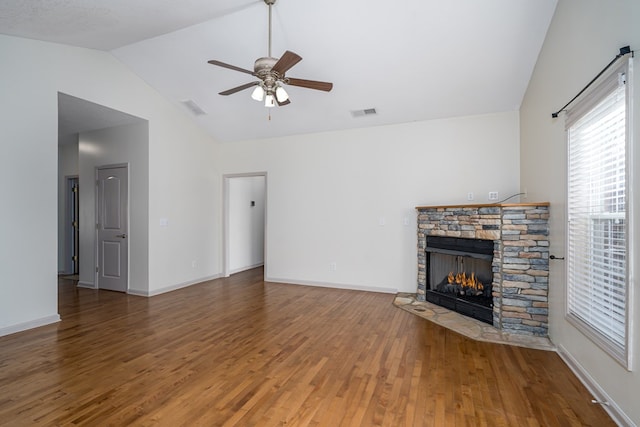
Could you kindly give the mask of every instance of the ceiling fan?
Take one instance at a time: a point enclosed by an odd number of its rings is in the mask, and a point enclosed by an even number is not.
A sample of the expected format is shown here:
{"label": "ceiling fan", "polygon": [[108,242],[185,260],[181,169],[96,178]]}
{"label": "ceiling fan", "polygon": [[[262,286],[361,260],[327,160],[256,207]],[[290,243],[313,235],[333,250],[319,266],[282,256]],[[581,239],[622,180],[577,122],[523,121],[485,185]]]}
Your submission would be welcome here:
{"label": "ceiling fan", "polygon": [[289,85],[329,92],[334,87],[332,83],[286,77],[285,73],[303,59],[292,51],[286,51],[279,59],[271,56],[271,28],[272,6],[277,0],[263,0],[269,6],[269,33],[268,56],[259,58],[254,62],[254,72],[215,60],[208,61],[208,63],[214,65],[249,74],[258,77],[258,81],[251,82],[219,93],[221,95],[227,96],[255,86],[251,96],[258,101],[264,101],[266,107],[283,106],[290,103],[289,97],[283,85]]}

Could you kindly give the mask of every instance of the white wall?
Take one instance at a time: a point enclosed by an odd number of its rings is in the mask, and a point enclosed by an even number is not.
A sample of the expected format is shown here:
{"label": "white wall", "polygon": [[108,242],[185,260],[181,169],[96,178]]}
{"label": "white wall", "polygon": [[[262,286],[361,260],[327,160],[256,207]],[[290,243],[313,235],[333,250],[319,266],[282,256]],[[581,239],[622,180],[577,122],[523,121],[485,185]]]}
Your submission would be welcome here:
{"label": "white wall", "polygon": [[[4,201],[0,221],[0,269],[3,275],[0,285],[0,335],[57,320],[57,284],[58,188],[57,155],[58,91],[142,118],[149,121],[149,187],[148,288],[144,293],[151,294],[220,274],[221,194],[220,173],[215,169],[218,159],[215,141],[195,125],[187,113],[170,104],[108,53],[0,35],[0,94],[0,103],[2,154],[0,158],[0,198]],[[170,227],[160,227],[159,218],[170,218]],[[191,268],[191,260],[198,257],[198,268]],[[11,203],[11,209],[4,208],[4,203]]]}
{"label": "white wall", "polygon": [[[168,122],[150,120],[150,174],[149,295],[155,294],[220,276],[222,275],[221,253],[222,237],[222,188],[221,175],[218,171],[218,164],[221,160],[216,147],[209,138],[204,136],[199,128],[188,126],[177,127]],[[161,226],[161,220],[168,220],[168,226]],[[157,140],[165,140],[158,145]]]}
{"label": "white wall", "polygon": [[118,164],[129,164],[129,229],[127,233],[129,246],[129,288],[139,292],[148,291],[148,246],[149,214],[148,210],[149,176],[148,154],[149,140],[148,122],[136,124],[109,128],[79,134],[80,238],[79,248],[81,255],[79,274],[81,285],[95,287],[96,235],[95,229],[96,219],[96,167]]}
{"label": "white wall", "polygon": [[[57,115],[46,113],[57,109],[57,92],[43,99],[35,95],[41,91],[46,91],[47,81],[33,69],[26,69],[20,60],[20,49],[16,50],[3,36],[0,40],[0,55],[3,59],[0,69],[0,115],[3,119],[0,128],[2,151],[0,158],[0,197],[2,204],[0,227],[0,270],[3,276],[0,286],[0,335],[57,320],[57,189]],[[33,77],[29,81],[23,80],[24,75]]]}
{"label": "white wall", "polygon": [[[383,127],[222,144],[222,174],[268,171],[266,274],[267,280],[394,292],[398,291],[416,292],[416,205],[467,204],[467,192],[475,192],[475,203],[487,203],[488,191],[498,191],[504,198],[519,191],[519,121],[517,111],[497,114],[420,122]],[[333,262],[336,267],[335,272],[329,268]]]}
{"label": "white wall", "polygon": [[242,177],[228,177],[228,216],[229,271],[231,274],[264,264],[265,210],[265,199],[266,183],[265,176],[246,176]]}
{"label": "white wall", "polygon": [[[11,200],[15,209],[2,211],[0,254],[4,274],[0,295],[0,333],[30,322],[48,322],[57,319],[57,113],[58,91],[145,119],[149,122],[148,284],[135,289],[141,294],[151,295],[217,276],[221,274],[221,175],[265,171],[269,173],[269,206],[267,214],[267,277],[276,280],[388,291],[415,291],[416,257],[415,205],[465,203],[468,191],[476,194],[475,202],[486,202],[488,191],[499,191],[503,197],[519,190],[518,112],[411,123],[402,125],[217,145],[194,124],[190,117],[167,102],[108,53],[0,35],[0,52],[4,60],[0,72],[2,127],[3,153],[2,200]],[[20,181],[21,187],[8,184]],[[46,60],[46,72],[40,65]],[[336,271],[328,269],[335,262]]]}
{"label": "white wall", "polygon": [[71,273],[66,270],[68,265],[68,261],[71,256],[71,248],[67,247],[65,236],[67,229],[66,207],[69,203],[67,191],[67,177],[78,176],[78,145],[77,134],[73,136],[74,141],[60,145],[58,152],[58,271],[62,273]]}
{"label": "white wall", "polygon": [[[618,52],[619,48],[629,44],[632,49],[640,50],[640,3],[636,0],[560,0],[521,109],[521,188],[527,188],[530,199],[551,201],[550,235],[551,253],[560,256],[565,255],[565,239],[566,139],[563,115],[554,120],[550,114],[561,107],[583,88]],[[640,407],[637,403],[640,392],[640,292],[635,281],[631,284],[635,291],[633,302],[636,308],[634,317],[633,350],[636,360],[634,372],[628,372],[566,321],[564,317],[565,295],[565,265],[560,261],[552,261],[550,268],[550,336],[569,361],[573,363],[597,393],[604,394],[603,398],[613,401],[612,409],[627,413],[618,421],[640,423]],[[640,64],[636,55],[634,88],[636,143],[640,122]],[[636,247],[636,253],[632,260],[635,271],[640,271],[640,247]],[[634,217],[636,224],[640,224],[639,198],[636,192]],[[636,173],[631,188],[640,188],[640,174]],[[640,150],[635,149],[635,170],[640,164]]]}

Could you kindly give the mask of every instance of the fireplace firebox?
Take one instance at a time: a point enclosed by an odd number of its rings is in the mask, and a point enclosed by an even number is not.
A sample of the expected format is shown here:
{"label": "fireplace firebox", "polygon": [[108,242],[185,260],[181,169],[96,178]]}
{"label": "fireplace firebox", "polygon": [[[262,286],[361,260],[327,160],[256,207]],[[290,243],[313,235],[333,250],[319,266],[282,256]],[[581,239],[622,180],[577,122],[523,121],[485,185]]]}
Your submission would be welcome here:
{"label": "fireplace firebox", "polygon": [[490,324],[493,324],[493,297],[492,293],[493,279],[492,265],[494,249],[494,242],[489,240],[449,237],[429,236],[426,240],[426,300],[449,309]]}

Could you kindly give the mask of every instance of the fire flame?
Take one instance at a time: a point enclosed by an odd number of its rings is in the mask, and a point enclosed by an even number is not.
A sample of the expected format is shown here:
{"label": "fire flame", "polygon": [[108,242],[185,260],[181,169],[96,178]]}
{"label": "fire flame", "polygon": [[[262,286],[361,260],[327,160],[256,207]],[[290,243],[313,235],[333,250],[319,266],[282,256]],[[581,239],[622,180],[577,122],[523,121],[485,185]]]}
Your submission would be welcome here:
{"label": "fire flame", "polygon": [[447,277],[448,284],[456,284],[462,286],[463,290],[465,288],[472,289],[478,291],[484,290],[483,284],[475,277],[475,273],[471,273],[470,277],[467,277],[466,272],[458,273],[454,275],[454,273],[450,272]]}

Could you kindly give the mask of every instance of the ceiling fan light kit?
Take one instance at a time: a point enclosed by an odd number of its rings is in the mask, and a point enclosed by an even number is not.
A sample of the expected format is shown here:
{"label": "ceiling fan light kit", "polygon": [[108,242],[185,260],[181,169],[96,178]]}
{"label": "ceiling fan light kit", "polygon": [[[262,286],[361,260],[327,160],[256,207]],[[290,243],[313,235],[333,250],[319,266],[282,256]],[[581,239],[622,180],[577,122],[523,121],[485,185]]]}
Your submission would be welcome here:
{"label": "ceiling fan light kit", "polygon": [[265,92],[262,86],[258,85],[254,90],[252,93],[251,97],[255,100],[261,102],[263,101],[265,96]]}
{"label": "ceiling fan light kit", "polygon": [[266,107],[270,108],[275,106],[275,97],[270,93],[268,93],[265,97],[265,107]]}
{"label": "ceiling fan light kit", "polygon": [[332,90],[332,83],[285,77],[285,73],[303,59],[300,56],[290,51],[285,51],[281,58],[275,58],[271,56],[271,7],[277,0],[263,0],[269,6],[269,31],[268,56],[257,59],[254,63],[254,72],[215,60],[207,61],[210,64],[252,75],[260,79],[219,93],[224,96],[230,95],[255,86],[251,96],[254,100],[265,103],[265,107],[272,107],[276,105],[282,106],[290,104],[289,96],[283,85],[295,86],[328,92]]}
{"label": "ceiling fan light kit", "polygon": [[286,101],[290,98],[289,97],[286,91],[282,86],[278,86],[275,91],[275,93],[277,100],[281,103]]}

